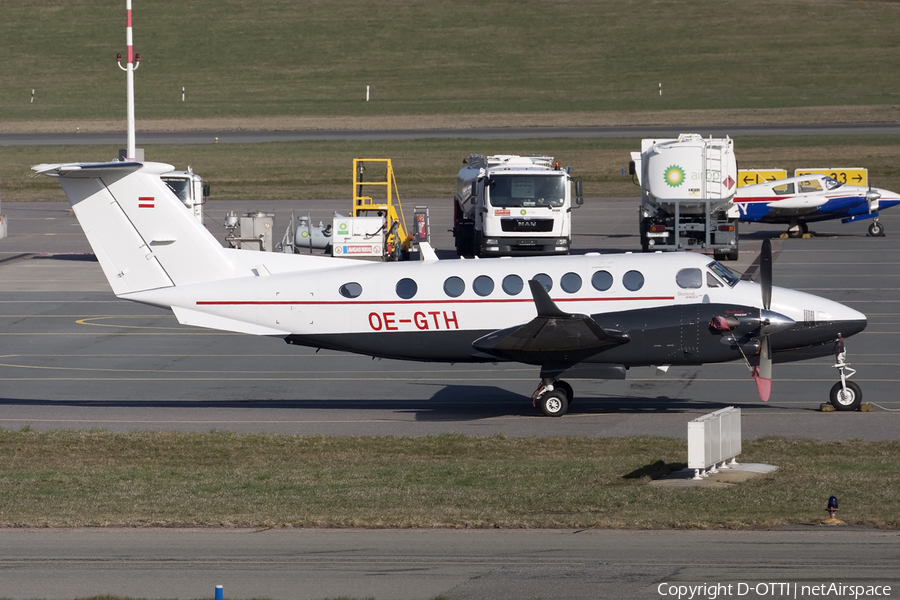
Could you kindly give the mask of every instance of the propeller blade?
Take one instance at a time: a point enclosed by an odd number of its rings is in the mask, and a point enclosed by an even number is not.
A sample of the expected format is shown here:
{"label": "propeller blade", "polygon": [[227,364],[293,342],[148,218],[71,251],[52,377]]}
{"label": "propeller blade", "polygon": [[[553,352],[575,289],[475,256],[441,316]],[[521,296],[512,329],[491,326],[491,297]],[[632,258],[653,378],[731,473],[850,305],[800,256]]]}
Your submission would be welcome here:
{"label": "propeller blade", "polygon": [[763,308],[768,311],[770,309],[772,290],[772,253],[771,242],[767,237],[763,242],[760,255],[759,269],[760,275],[760,283],[762,290],[762,298]]}
{"label": "propeller blade", "polygon": [[761,339],[761,344],[758,364],[754,369],[753,376],[757,384],[760,399],[765,402],[769,400],[771,392],[772,368],[772,363],[770,339],[768,335],[764,335]]}

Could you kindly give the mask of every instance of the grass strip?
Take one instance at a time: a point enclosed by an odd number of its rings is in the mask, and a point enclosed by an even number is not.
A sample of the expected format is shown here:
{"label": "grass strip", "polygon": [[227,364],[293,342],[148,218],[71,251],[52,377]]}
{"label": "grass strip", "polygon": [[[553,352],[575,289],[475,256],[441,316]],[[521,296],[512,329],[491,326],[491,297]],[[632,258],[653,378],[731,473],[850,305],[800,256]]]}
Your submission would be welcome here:
{"label": "grass strip", "polygon": [[0,431],[0,527],[275,527],[622,528],[760,528],[822,521],[828,496],[839,496],[842,520],[850,524],[892,528],[900,527],[900,442],[881,442],[766,439],[745,442],[741,461],[779,465],[777,473],[725,489],[665,489],[648,485],[650,479],[684,466],[686,441],[666,438],[481,438],[452,434],[429,437],[338,437],[152,432],[123,433],[64,431],[41,433]]}
{"label": "grass strip", "polygon": [[[145,147],[146,160],[167,162],[182,170],[190,166],[212,186],[211,200],[266,200],[349,199],[352,192],[352,159],[357,158],[391,158],[401,198],[448,200],[455,194],[456,178],[463,159],[472,153],[493,154],[550,154],[572,169],[572,175],[584,181],[586,197],[638,197],[639,189],[626,173],[631,151],[640,151],[640,139],[555,138],[511,140],[435,139],[388,141],[328,141],[285,143],[189,145],[162,145]],[[900,135],[852,136],[736,137],[735,152],[741,168],[785,168],[792,174],[795,168],[868,168],[871,185],[900,192]],[[111,146],[21,146],[0,148],[0,178],[5,202],[66,201],[59,184],[51,178],[34,176],[29,167],[39,163],[115,160],[119,149]]]}

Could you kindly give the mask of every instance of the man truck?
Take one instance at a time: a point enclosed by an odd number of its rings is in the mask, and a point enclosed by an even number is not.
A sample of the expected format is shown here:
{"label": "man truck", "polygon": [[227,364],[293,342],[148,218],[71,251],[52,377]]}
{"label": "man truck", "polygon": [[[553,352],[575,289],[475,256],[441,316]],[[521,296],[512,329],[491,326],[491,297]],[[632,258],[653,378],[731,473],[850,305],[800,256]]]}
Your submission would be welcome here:
{"label": "man truck", "polygon": [[454,200],[454,233],[457,255],[463,257],[510,256],[568,254],[571,246],[571,209],[583,204],[582,185],[549,156],[484,155],[471,155],[464,162],[465,166],[459,172]]}

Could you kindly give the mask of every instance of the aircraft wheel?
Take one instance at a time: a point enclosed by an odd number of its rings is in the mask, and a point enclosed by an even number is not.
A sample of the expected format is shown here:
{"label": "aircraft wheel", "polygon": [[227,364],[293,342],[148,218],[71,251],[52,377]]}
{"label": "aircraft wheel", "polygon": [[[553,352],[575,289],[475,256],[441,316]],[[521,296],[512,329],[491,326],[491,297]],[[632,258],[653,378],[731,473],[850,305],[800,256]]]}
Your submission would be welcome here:
{"label": "aircraft wheel", "polygon": [[554,383],[554,389],[564,392],[567,398],[569,405],[571,405],[574,397],[574,391],[571,385],[567,381],[559,380]]}
{"label": "aircraft wheel", "polygon": [[844,411],[857,410],[862,402],[862,392],[860,386],[854,382],[847,381],[846,384],[846,392],[843,388],[841,382],[837,382],[832,388],[830,394],[830,402],[836,411]]}
{"label": "aircraft wheel", "polygon": [[875,220],[874,222],[869,225],[868,230],[868,236],[873,237],[880,237],[884,236],[884,226]]}
{"label": "aircraft wheel", "polygon": [[794,239],[801,238],[804,232],[802,226],[798,224],[793,224],[789,226],[787,233],[788,237]]}
{"label": "aircraft wheel", "polygon": [[539,398],[540,408],[545,416],[555,417],[559,417],[565,414],[568,408],[568,399],[565,393],[561,390],[555,390],[544,394]]}

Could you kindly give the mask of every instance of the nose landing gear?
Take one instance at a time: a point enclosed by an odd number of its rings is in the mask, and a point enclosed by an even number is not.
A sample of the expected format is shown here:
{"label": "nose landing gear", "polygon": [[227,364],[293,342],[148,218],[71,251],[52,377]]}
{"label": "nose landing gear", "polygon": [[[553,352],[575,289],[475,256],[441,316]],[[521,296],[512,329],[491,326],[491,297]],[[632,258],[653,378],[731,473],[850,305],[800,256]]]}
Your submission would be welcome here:
{"label": "nose landing gear", "polygon": [[880,237],[884,236],[885,230],[884,226],[876,219],[869,225],[867,233],[869,237]]}
{"label": "nose landing gear", "polygon": [[833,386],[830,392],[830,402],[836,411],[843,411],[858,410],[862,401],[862,392],[860,386],[854,382],[848,380],[857,371],[850,367],[846,360],[846,351],[843,338],[839,337],[835,344],[835,363],[833,367],[839,370],[840,380]]}

